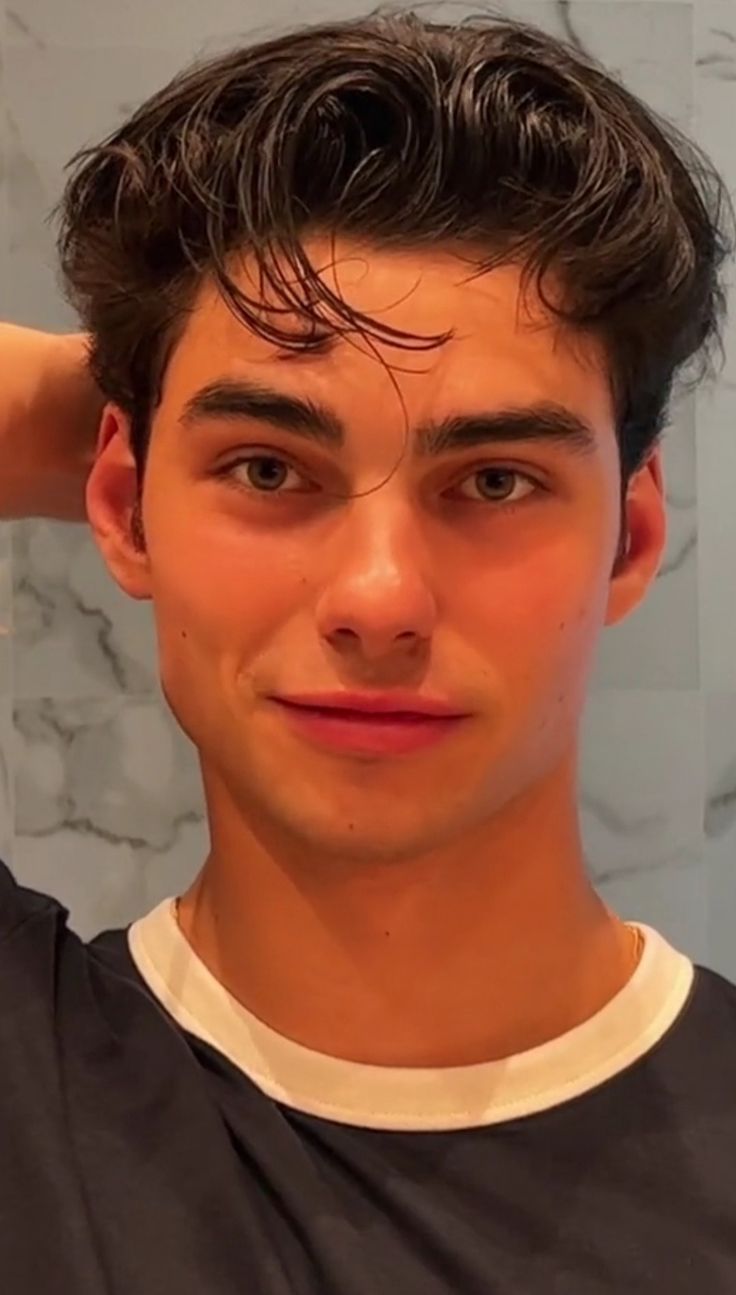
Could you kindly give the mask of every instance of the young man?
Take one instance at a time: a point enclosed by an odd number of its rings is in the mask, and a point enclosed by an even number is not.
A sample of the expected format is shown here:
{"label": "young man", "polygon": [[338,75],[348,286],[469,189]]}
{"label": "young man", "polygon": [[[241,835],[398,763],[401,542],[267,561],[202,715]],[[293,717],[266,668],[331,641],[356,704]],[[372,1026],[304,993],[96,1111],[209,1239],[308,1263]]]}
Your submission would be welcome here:
{"label": "young man", "polygon": [[[659,440],[675,375],[717,340],[728,233],[722,186],[705,161],[595,66],[532,29],[501,22],[445,29],[409,17],[316,28],[229,56],[182,76],[78,162],[62,205],[61,257],[70,294],[91,337],[91,368],[106,401],[86,496],[89,519],[113,577],[130,596],[153,602],[163,685],[173,712],[200,752],[212,848],[190,891],[85,948],[54,901],[22,890],[2,871],[0,962],[0,1204],[4,1293],[372,1295],[389,1285],[402,1294],[731,1295],[736,1286],[736,990],[645,927],[624,923],[599,899],[586,876],[576,806],[578,725],[598,633],[641,603],[662,561],[665,518]],[[25,447],[5,488],[5,515],[53,511],[54,482],[66,482],[58,514],[76,515],[97,401],[76,339],[53,340],[7,332],[5,459],[17,438]]]}

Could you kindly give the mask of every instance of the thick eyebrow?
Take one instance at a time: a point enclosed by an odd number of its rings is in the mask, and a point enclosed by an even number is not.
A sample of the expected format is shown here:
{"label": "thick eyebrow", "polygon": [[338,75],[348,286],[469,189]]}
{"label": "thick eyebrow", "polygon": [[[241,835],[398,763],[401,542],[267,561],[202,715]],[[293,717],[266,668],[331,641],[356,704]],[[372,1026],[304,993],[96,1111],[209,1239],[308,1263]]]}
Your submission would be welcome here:
{"label": "thick eyebrow", "polygon": [[345,429],[339,418],[324,405],[249,381],[228,379],[213,381],[198,391],[187,401],[179,421],[184,427],[205,421],[250,419],[268,423],[276,427],[334,447],[343,446],[345,439]]}
{"label": "thick eyebrow", "polygon": [[[435,456],[459,449],[466,449],[493,443],[537,442],[554,443],[575,454],[588,455],[596,449],[597,438],[594,428],[578,414],[555,401],[538,401],[488,411],[451,415],[424,423],[416,429],[415,442],[420,455]],[[248,419],[263,422],[331,448],[344,446],[347,429],[336,413],[326,405],[250,381],[225,379],[207,384],[188,400],[180,417],[181,426],[192,426],[203,421]]]}

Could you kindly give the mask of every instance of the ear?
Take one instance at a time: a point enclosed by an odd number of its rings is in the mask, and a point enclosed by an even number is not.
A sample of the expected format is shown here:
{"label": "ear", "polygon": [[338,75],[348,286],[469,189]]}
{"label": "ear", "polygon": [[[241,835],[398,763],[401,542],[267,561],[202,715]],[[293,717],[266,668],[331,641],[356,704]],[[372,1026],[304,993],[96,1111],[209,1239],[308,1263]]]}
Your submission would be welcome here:
{"label": "ear", "polygon": [[623,512],[623,550],[616,562],[611,579],[605,625],[613,625],[624,619],[640,605],[655,580],[663,559],[667,537],[666,498],[661,452],[658,447],[650,456],[642,468],[632,475],[628,485]]}
{"label": "ear", "polygon": [[103,410],[99,429],[95,460],[87,481],[86,494],[87,514],[98,546],[112,576],[123,591],[133,598],[144,599],[151,597],[150,569],[143,531],[135,460],[130,445],[130,428],[128,416],[114,404],[107,404]]}

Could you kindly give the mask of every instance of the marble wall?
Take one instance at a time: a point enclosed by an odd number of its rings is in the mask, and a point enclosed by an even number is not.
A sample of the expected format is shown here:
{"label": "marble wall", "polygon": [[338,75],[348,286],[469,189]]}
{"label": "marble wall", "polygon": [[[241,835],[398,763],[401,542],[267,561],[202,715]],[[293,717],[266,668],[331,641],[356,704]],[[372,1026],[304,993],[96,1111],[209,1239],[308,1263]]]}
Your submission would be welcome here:
{"label": "marble wall", "polygon": [[[671,525],[667,559],[648,604],[604,640],[585,722],[581,795],[586,846],[592,872],[608,900],[625,915],[655,924],[694,957],[736,979],[736,610],[734,598],[736,543],[736,326],[730,325],[727,364],[716,384],[678,403],[665,445]],[[206,834],[195,755],[169,716],[158,689],[150,608],[126,600],[107,577],[85,527],[31,522],[0,526],[0,850],[22,880],[62,897],[82,934],[126,921],[187,882],[206,851]],[[279,0],[276,19],[254,0],[173,0],[157,6],[146,0],[9,0],[4,12],[1,0],[0,316],[28,324],[61,329],[73,324],[55,285],[53,239],[46,216],[59,195],[63,163],[84,143],[99,137],[194,54],[310,19],[365,11],[357,0]],[[551,0],[547,3],[512,3],[509,10],[586,45],[661,113],[694,132],[736,187],[736,7],[732,0]],[[449,2],[423,10],[460,17],[482,6]]]}

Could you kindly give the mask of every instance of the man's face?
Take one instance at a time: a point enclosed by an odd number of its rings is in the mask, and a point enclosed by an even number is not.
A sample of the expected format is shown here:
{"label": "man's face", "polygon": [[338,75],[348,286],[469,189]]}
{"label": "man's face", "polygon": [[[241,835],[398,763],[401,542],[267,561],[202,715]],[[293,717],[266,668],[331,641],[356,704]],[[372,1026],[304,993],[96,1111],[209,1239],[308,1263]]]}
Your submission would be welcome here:
{"label": "man's face", "polygon": [[[358,334],[323,355],[287,358],[240,324],[211,288],[203,290],[169,365],[153,425],[142,504],[146,551],[135,579],[118,578],[132,593],[153,597],[164,691],[180,724],[199,750],[211,811],[252,828],[261,822],[324,854],[399,860],[460,839],[570,760],[600,626],[626,614],[642,595],[662,548],[661,499],[655,469],[642,473],[638,519],[648,518],[639,580],[612,577],[620,533],[620,472],[604,357],[591,342],[575,344],[541,315],[519,313],[519,272],[507,267],[468,282],[469,267],[449,253],[366,251],[338,243],[338,268],[324,275],[352,306],[393,327],[425,335],[454,330],[453,339],[432,350],[403,350],[378,342],[378,359]],[[333,733],[301,726],[277,698],[343,692],[441,699],[465,717],[409,743]],[[503,410],[524,410],[540,402],[556,406],[591,429],[588,447],[575,436],[479,439],[478,427],[459,444],[433,445],[427,427],[450,417],[482,420]],[[325,439],[252,412],[238,395],[192,404],[205,387],[234,383],[253,384],[330,410],[333,436]],[[314,263],[328,263],[329,245],[314,243]]]}

